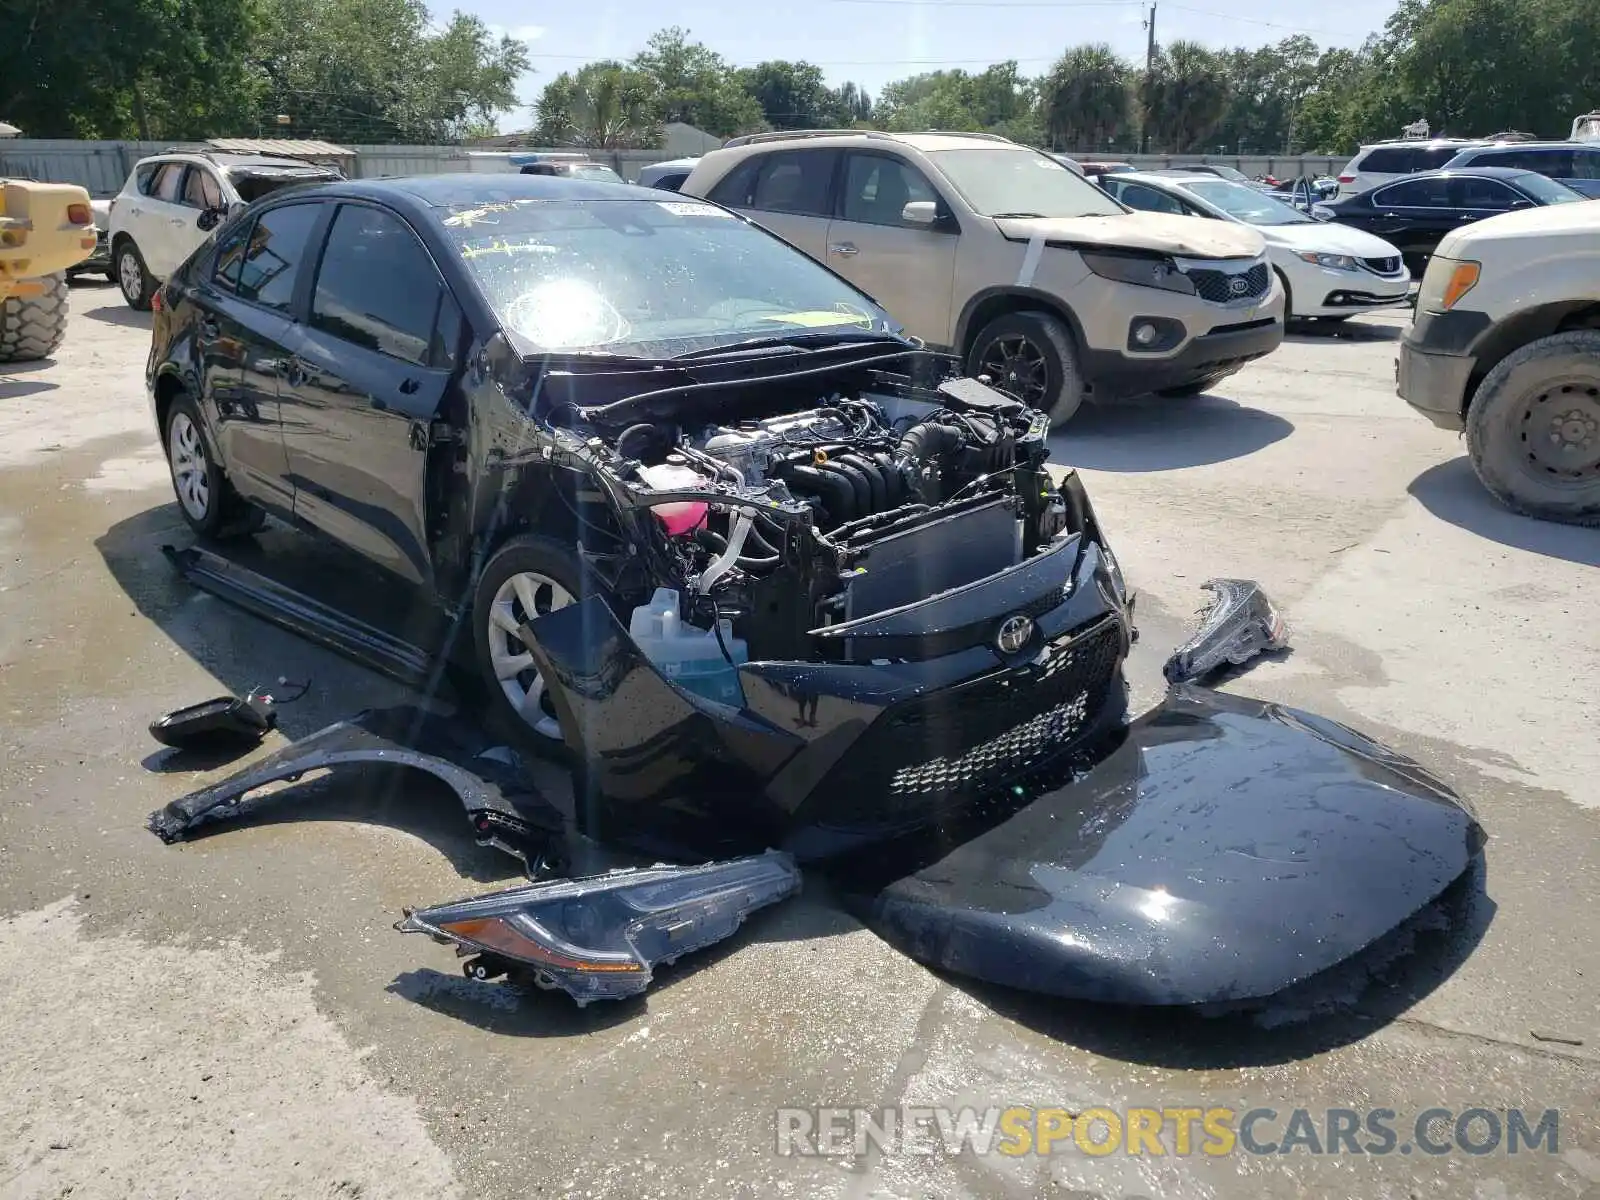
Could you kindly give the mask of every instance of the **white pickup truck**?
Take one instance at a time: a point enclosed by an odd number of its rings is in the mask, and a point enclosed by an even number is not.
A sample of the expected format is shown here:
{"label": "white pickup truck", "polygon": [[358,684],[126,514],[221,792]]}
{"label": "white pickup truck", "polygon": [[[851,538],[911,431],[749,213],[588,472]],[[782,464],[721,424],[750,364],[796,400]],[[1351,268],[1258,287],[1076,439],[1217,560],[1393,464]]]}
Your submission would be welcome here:
{"label": "white pickup truck", "polygon": [[1396,367],[1398,395],[1443,428],[1465,431],[1468,451],[1479,479],[1504,505],[1528,516],[1583,525],[1600,525],[1600,204],[1600,200],[1517,211],[1483,220],[1446,235],[1430,259],[1418,296],[1414,321],[1402,340]]}

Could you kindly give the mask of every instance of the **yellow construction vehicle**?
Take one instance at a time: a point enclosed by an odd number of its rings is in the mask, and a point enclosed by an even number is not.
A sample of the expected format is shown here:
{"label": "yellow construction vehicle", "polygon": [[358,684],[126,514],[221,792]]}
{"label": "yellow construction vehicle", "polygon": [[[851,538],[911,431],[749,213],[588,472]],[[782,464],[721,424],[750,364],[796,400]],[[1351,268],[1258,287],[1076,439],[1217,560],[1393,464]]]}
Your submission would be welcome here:
{"label": "yellow construction vehicle", "polygon": [[89,193],[80,186],[0,179],[0,363],[46,358],[63,340],[68,312],[66,269],[91,256],[97,241]]}

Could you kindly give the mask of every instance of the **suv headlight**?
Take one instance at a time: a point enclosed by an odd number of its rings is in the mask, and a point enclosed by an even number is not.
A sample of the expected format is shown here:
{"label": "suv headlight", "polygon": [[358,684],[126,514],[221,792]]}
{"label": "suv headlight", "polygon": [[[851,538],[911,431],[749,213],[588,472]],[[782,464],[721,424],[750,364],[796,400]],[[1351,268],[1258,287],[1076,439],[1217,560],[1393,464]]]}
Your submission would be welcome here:
{"label": "suv headlight", "polygon": [[1090,271],[1103,278],[1133,285],[1152,287],[1192,295],[1195,291],[1193,283],[1176,265],[1170,257],[1111,252],[1080,251],[1081,258]]}
{"label": "suv headlight", "polygon": [[1301,252],[1298,256],[1304,261],[1324,268],[1347,271],[1354,271],[1358,268],[1353,256],[1346,255],[1310,252]]}

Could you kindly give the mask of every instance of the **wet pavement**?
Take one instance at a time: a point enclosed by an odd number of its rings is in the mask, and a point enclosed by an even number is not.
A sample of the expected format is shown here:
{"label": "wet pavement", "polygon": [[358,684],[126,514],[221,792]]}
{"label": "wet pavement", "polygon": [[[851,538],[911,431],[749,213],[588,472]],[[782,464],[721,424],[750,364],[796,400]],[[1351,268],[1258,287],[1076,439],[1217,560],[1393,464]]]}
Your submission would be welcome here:
{"label": "wet pavement", "polygon": [[[104,286],[74,288],[74,321],[57,361],[0,370],[0,1036],[0,1196],[619,1196],[1299,1196],[1502,1198],[1600,1195],[1600,956],[1589,915],[1600,881],[1600,632],[1593,619],[1600,532],[1542,525],[1500,512],[1475,484],[1458,440],[1413,415],[1391,392],[1396,317],[1359,319],[1340,338],[1307,331],[1206,398],[1091,409],[1056,439],[1055,458],[1082,466],[1104,526],[1142,599],[1132,675],[1140,708],[1160,695],[1160,664],[1216,574],[1258,578],[1291,618],[1295,650],[1227,686],[1331,715],[1412,754],[1470,798],[1490,836],[1485,869],[1383,955],[1312,985],[1256,1017],[1120,1011],[1022,996],[931,974],[885,946],[816,891],[755,917],[733,942],[664,970],[644,1001],[577,1009],[564,997],[465,981],[448,949],[391,931],[403,905],[448,900],[516,879],[510,858],[471,843],[453,797],[431,783],[370,771],[309,782],[276,812],[173,848],[143,830],[149,811],[232,768],[198,770],[151,741],[144,727],[164,710],[283,678],[312,685],[280,718],[291,737],[404,691],[178,583],[159,546],[186,543],[142,392],[149,323]],[[1254,1126],[1255,1145],[1281,1142],[1296,1108],[1327,1134],[1326,1109],[1395,1110],[1391,1153],[1208,1153],[1168,1154],[1089,1153],[1065,1138],[1051,1155],[868,1153],[821,1157],[778,1154],[776,1110],[815,1106],[1233,1110],[1274,1109]],[[1561,1110],[1557,1147],[1432,1154],[1413,1142],[1413,1119],[1429,1108],[1527,1111]],[[407,608],[405,590],[285,532],[266,542],[275,561],[385,611]],[[1482,1147],[1490,1124],[1480,1114],[1467,1139]]]}

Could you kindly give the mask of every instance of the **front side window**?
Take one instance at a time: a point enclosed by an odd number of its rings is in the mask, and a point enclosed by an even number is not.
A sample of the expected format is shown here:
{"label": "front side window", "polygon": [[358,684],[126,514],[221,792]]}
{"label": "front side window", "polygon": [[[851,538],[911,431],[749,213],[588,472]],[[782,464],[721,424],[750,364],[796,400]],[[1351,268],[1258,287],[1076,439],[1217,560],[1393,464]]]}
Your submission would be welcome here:
{"label": "front side window", "polygon": [[192,166],[189,170],[184,186],[182,202],[187,206],[204,210],[219,209],[224,206],[219,182],[210,171],[202,167]]}
{"label": "front side window", "polygon": [[291,311],[298,271],[307,254],[309,237],[322,212],[322,206],[314,204],[291,204],[260,214],[252,228],[239,274],[237,293],[243,299],[286,313]]}
{"label": "front side window", "polygon": [[1123,215],[1127,210],[1106,193],[1043,153],[1017,148],[964,148],[929,152],[928,157],[977,214],[992,217],[1029,217],[1060,218]]}
{"label": "front side window", "polygon": [[218,240],[213,270],[213,282],[224,291],[233,292],[237,287],[254,223],[247,219],[239,222],[222,234]]}
{"label": "front side window", "polygon": [[1515,200],[1520,198],[1513,191],[1497,180],[1483,177],[1459,176],[1453,179],[1451,193],[1452,207],[1459,207],[1499,211],[1509,210]]}
{"label": "front side window", "polygon": [[837,153],[826,149],[775,153],[764,157],[756,179],[750,207],[760,211],[819,216],[829,216],[829,194]]}
{"label": "front side window", "polygon": [[891,318],[868,297],[780,239],[718,207],[684,197],[656,200],[558,201],[523,200],[452,209],[444,221],[445,230],[504,327],[536,351],[597,352],[641,358],[664,358],[759,337],[839,332],[841,336],[881,336],[898,330]]}
{"label": "front side window", "polygon": [[841,205],[842,220],[878,225],[919,227],[916,222],[905,221],[902,210],[911,202],[938,202],[939,197],[922,173],[900,159],[882,155],[856,153],[847,157],[844,190]]}
{"label": "front side window", "polygon": [[312,301],[310,324],[343,340],[410,363],[427,366],[443,288],[433,262],[409,226],[392,214],[363,205],[341,205],[331,226],[318,273]]}

